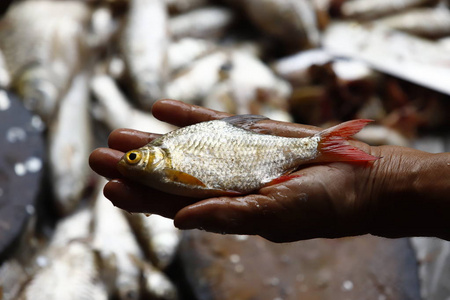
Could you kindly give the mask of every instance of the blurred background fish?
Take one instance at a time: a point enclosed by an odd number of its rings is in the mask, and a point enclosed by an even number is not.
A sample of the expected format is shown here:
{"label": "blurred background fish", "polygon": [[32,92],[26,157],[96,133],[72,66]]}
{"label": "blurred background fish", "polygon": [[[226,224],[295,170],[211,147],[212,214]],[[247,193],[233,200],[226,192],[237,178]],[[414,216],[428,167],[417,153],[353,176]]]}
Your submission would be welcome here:
{"label": "blurred background fish", "polygon": [[158,98],[172,98],[235,114],[260,114],[278,120],[327,127],[355,118],[368,118],[376,120],[355,137],[373,145],[387,144],[409,146],[431,152],[450,151],[450,55],[450,2],[446,0],[68,0],[1,0],[0,5],[0,136],[3,140],[0,154],[0,299],[165,299],[169,300],[256,299],[447,299],[450,294],[448,282],[450,259],[448,243],[434,239],[390,240],[368,237],[274,245],[257,237],[212,235],[201,231],[180,232],[170,220],[156,215],[126,214],[114,207],[100,192],[105,181],[90,172],[87,166],[88,154],[94,146],[106,146],[109,132],[123,127],[166,134],[176,127],[159,121],[150,114],[151,106]]}

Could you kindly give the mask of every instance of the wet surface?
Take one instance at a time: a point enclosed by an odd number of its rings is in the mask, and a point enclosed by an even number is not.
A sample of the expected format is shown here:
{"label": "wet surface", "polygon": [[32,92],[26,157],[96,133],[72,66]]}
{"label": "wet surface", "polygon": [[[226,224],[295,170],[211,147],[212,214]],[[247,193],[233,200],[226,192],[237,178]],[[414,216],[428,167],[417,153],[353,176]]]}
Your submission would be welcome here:
{"label": "wet surface", "polygon": [[282,244],[275,244],[256,236],[224,236],[195,230],[186,233],[181,248],[181,259],[185,266],[186,276],[199,300],[218,299],[216,300],[253,299],[269,300],[307,299],[420,299],[419,286],[416,261],[408,239],[386,239],[368,236],[330,240],[320,239]]}
{"label": "wet surface", "polygon": [[19,100],[10,93],[0,90],[0,203],[0,260],[4,257],[12,246],[14,241],[18,238],[29,217],[35,213],[35,203],[40,190],[43,168],[44,144],[42,132],[44,128],[40,119],[25,109]]}

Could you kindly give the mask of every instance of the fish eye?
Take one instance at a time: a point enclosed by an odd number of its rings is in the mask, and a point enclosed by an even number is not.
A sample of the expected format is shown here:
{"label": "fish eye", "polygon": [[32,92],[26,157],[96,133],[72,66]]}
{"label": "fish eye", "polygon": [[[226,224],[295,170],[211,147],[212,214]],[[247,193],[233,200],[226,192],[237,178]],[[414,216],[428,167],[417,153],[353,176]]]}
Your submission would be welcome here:
{"label": "fish eye", "polygon": [[136,164],[141,160],[142,156],[140,152],[136,151],[131,151],[126,154],[126,159],[127,163],[132,164]]}

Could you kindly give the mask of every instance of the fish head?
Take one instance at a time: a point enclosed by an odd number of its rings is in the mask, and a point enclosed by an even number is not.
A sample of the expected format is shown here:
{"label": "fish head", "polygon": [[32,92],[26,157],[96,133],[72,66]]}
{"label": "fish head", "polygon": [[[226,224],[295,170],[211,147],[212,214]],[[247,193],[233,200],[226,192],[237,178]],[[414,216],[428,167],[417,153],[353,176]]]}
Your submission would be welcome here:
{"label": "fish head", "polygon": [[158,147],[152,146],[144,146],[144,147],[137,149],[129,151],[123,155],[121,159],[118,164],[118,168],[121,173],[125,176],[140,181],[154,174],[163,169],[167,160],[167,156],[166,152],[162,149]]}

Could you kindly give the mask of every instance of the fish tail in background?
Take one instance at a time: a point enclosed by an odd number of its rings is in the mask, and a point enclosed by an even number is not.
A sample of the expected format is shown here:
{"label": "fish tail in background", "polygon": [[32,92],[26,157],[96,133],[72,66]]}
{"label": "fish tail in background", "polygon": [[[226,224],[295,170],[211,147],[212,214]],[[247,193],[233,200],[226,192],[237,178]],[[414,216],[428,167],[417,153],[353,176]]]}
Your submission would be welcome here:
{"label": "fish tail in background", "polygon": [[318,159],[322,162],[329,161],[358,161],[362,162],[367,161],[373,161],[379,158],[371,155],[351,145],[347,142],[350,137],[357,133],[369,123],[373,120],[361,119],[345,122],[322,131],[316,135],[320,136],[319,149],[322,156]]}

